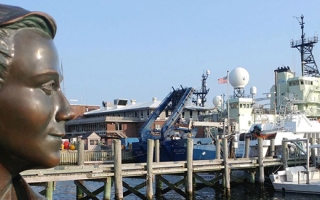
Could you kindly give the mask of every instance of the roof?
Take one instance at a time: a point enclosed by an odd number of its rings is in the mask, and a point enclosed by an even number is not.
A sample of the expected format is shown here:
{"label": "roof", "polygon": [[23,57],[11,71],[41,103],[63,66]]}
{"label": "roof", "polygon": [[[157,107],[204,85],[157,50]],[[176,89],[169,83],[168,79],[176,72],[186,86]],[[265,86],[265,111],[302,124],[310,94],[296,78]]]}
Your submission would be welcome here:
{"label": "roof", "polygon": [[93,134],[94,134],[100,137],[99,135],[94,132],[85,132],[87,133],[83,134],[81,138],[84,139],[88,138],[90,136]]}
{"label": "roof", "polygon": [[[85,116],[100,114],[104,114],[111,113],[129,111],[133,111],[138,110],[136,111],[147,109],[156,109],[159,105],[161,102],[162,101],[155,100],[155,101],[143,103],[138,103],[132,104],[125,106],[108,108],[104,109],[104,108],[91,111],[87,112],[84,113]],[[202,111],[215,109],[212,107],[203,107],[192,105],[187,105],[185,108],[185,109],[190,110],[197,110]]]}

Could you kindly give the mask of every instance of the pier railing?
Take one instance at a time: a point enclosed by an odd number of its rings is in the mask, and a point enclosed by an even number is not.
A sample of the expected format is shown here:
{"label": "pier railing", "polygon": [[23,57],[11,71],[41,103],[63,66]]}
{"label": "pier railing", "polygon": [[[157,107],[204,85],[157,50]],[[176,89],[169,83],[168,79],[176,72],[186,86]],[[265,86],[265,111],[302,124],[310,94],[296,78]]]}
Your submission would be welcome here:
{"label": "pier railing", "polygon": [[[109,163],[113,162],[113,153],[110,149],[110,151],[98,151],[84,150],[84,163],[86,164],[99,163]],[[60,153],[60,157],[61,157],[60,161],[60,165],[77,165],[79,152],[77,151],[79,150],[61,150]],[[135,160],[135,156],[133,154],[132,150],[123,150],[121,151],[122,155],[122,160],[125,161],[131,161]]]}

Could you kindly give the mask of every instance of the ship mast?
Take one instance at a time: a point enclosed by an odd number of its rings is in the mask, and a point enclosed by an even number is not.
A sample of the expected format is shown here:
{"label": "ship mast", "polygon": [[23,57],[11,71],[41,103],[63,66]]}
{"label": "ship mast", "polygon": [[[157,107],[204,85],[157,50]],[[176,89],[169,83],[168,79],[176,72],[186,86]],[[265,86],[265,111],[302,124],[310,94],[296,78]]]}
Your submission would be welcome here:
{"label": "ship mast", "polygon": [[318,42],[318,36],[311,37],[309,38],[305,38],[304,27],[305,22],[303,21],[304,17],[305,16],[301,15],[300,19],[296,17],[297,21],[298,20],[301,27],[301,40],[297,40],[295,41],[291,40],[291,48],[297,48],[299,51],[301,55],[301,66],[302,76],[306,76],[319,77],[319,73],[316,62],[315,61],[312,52],[314,44]]}
{"label": "ship mast", "polygon": [[196,90],[193,94],[196,95],[196,98],[193,98],[192,102],[196,104],[196,106],[200,106],[203,107],[205,106],[206,98],[207,93],[208,95],[209,89],[207,89],[207,87],[206,80],[208,76],[211,73],[209,72],[211,71],[207,70],[205,75],[204,73],[202,76],[202,85],[200,90]]}

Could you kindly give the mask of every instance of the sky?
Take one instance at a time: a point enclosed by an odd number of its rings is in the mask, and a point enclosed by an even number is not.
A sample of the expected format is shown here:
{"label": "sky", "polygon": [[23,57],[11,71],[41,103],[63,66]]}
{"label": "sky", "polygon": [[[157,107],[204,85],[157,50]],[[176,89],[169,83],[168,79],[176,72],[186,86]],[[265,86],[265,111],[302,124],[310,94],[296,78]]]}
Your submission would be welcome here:
{"label": "sky", "polygon": [[[141,0],[90,0],[47,1],[31,0],[2,0],[3,4],[15,5],[31,11],[41,11],[49,14],[55,19],[58,27],[56,36],[54,40],[58,50],[63,69],[64,81],[61,86],[68,100],[73,104],[101,105],[102,101],[112,102],[116,98],[133,99],[137,102],[150,102],[154,96],[159,100],[165,98],[172,88],[187,87],[201,88],[201,76],[207,69],[211,72],[207,79],[207,86],[210,90],[207,96],[207,106],[213,106],[212,100],[215,96],[234,93],[231,85],[227,91],[227,84],[218,84],[218,79],[225,76],[234,69],[238,67],[246,68],[250,77],[244,93],[249,94],[252,86],[257,87],[257,98],[266,96],[274,82],[274,70],[282,66],[288,66],[301,76],[299,51],[290,47],[290,41],[300,39],[301,29],[299,24],[300,16],[304,15],[306,37],[317,36],[320,31],[320,4],[319,0],[300,1],[296,0],[260,0],[231,0],[227,1],[201,0],[197,1],[183,0],[163,0],[159,1]],[[320,63],[319,43],[315,45],[313,52],[316,62]]]}

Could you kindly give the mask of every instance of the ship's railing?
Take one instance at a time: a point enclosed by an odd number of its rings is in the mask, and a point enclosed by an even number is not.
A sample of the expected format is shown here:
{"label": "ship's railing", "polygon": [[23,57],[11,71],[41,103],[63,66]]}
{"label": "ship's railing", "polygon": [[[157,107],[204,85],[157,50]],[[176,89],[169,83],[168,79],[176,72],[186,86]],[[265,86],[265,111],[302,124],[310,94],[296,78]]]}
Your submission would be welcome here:
{"label": "ship's railing", "polygon": [[[304,38],[303,41],[304,44],[308,44],[317,43],[318,41],[318,36],[316,36],[312,37]],[[298,40],[294,41],[292,39],[290,43],[292,48],[295,47],[302,45],[302,40]]]}
{"label": "ship's railing", "polygon": [[[113,162],[113,152],[111,151],[97,151],[85,150],[84,153],[84,162],[87,163],[91,163],[98,162],[96,163],[107,162]],[[78,151],[76,150],[61,150],[60,153],[60,165],[77,165],[78,155]],[[127,162],[135,160],[135,156],[133,154],[132,150],[128,149],[124,150],[122,150],[122,160]]]}

